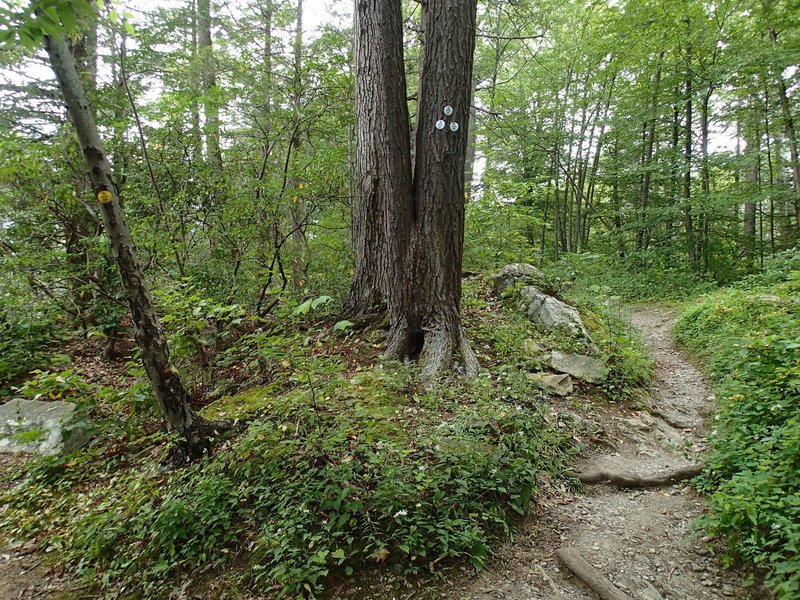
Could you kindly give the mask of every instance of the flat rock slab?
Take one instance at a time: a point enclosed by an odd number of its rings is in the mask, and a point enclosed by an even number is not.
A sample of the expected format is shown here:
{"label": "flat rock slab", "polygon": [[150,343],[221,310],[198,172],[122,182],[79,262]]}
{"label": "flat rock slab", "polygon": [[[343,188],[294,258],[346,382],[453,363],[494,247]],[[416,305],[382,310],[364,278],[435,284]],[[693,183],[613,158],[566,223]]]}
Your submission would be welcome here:
{"label": "flat rock slab", "polygon": [[63,435],[65,427],[74,415],[77,407],[74,403],[59,401],[46,401],[19,399],[14,399],[0,406],[0,452],[22,452],[44,454],[52,454],[73,452],[85,444],[88,438],[84,428],[73,428],[68,436]]}
{"label": "flat rock slab", "polygon": [[573,391],[573,384],[569,375],[564,374],[530,373],[529,376],[539,388],[545,391],[556,395],[563,396],[570,395]]}
{"label": "flat rock slab", "polygon": [[562,373],[566,373],[589,383],[598,383],[604,381],[607,375],[607,370],[603,362],[590,356],[564,353],[556,351],[550,353],[550,364],[553,369]]}

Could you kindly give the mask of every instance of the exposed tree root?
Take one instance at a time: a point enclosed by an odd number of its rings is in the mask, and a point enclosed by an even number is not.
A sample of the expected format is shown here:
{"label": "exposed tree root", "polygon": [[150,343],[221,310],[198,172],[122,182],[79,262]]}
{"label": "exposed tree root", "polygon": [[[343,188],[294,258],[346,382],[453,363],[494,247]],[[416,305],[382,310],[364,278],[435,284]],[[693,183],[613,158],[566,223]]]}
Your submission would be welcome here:
{"label": "exposed tree root", "polygon": [[703,464],[697,464],[677,469],[666,474],[646,477],[628,475],[603,471],[583,472],[572,474],[585,484],[609,484],[621,488],[649,488],[670,485],[678,481],[696,476],[702,472]]}
{"label": "exposed tree root", "polygon": [[630,596],[623,592],[594,567],[581,557],[577,549],[567,547],[563,547],[556,551],[556,554],[562,563],[577,577],[600,596],[604,600],[635,600]]}
{"label": "exposed tree root", "polygon": [[688,429],[693,429],[694,425],[688,423],[684,423],[676,420],[671,417],[662,411],[656,408],[650,407],[650,411],[652,415],[657,417],[663,420],[669,425],[675,429],[681,430]]}
{"label": "exposed tree root", "polygon": [[468,378],[473,378],[477,376],[479,365],[477,360],[461,327],[456,334],[445,330],[438,330],[425,333],[424,344],[419,357],[420,368],[425,381],[434,381],[452,370],[456,362],[459,370]]}

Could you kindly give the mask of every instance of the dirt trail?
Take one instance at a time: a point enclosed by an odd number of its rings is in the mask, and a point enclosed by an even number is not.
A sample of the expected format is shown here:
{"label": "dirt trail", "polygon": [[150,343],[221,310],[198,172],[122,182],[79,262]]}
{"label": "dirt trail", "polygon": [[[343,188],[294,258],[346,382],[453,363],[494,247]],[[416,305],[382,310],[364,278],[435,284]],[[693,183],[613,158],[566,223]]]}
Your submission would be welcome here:
{"label": "dirt trail", "polygon": [[[514,600],[597,600],[598,596],[560,565],[554,551],[563,546],[577,548],[585,559],[635,600],[699,600],[725,598],[749,598],[736,574],[722,569],[707,539],[699,538],[691,524],[703,510],[703,502],[684,482],[672,486],[640,491],[616,489],[605,485],[588,486],[585,494],[547,505],[500,555],[500,560],[471,580],[459,582],[443,597],[447,600],[485,600],[499,598]],[[615,410],[598,415],[591,410],[585,416],[601,426],[614,449],[588,452],[577,468],[587,471],[605,470],[637,475],[660,474],[695,463],[703,449],[703,424],[712,407],[710,393],[700,373],[678,352],[671,340],[671,330],[677,312],[669,308],[649,306],[634,310],[630,322],[644,333],[657,364],[651,399],[652,412]]]}

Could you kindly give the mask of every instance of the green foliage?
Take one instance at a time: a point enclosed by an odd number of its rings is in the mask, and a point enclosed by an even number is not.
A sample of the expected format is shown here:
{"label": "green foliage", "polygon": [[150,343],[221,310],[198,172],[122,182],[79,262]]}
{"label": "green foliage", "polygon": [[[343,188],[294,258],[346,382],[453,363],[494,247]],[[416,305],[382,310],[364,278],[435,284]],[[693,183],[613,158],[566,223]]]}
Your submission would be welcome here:
{"label": "green foliage", "polygon": [[689,299],[716,289],[716,285],[684,265],[675,266],[666,254],[653,252],[640,252],[628,255],[624,259],[611,255],[586,253],[574,255],[563,255],[553,268],[559,268],[568,273],[573,273],[575,291],[582,295],[596,294],[599,290],[605,295],[609,295],[630,302],[669,301]]}
{"label": "green foliage", "polygon": [[498,268],[510,263],[525,262],[533,255],[535,250],[523,233],[535,227],[529,208],[515,203],[499,201],[487,195],[482,195],[468,201],[466,212],[464,252],[464,269],[484,271]]}
{"label": "green foliage", "polygon": [[[728,540],[728,560],[742,559],[765,573],[766,581],[780,599],[796,598],[800,592],[800,476],[796,466],[800,460],[800,327],[800,271],[787,271],[786,267],[795,264],[795,260],[785,256],[764,278],[772,283],[765,286],[756,278],[700,301],[686,311],[676,326],[676,338],[691,350],[707,358],[710,369],[718,383],[719,409],[712,438],[713,447],[701,487],[711,494],[712,513],[702,523],[712,531]],[[774,283],[783,271],[784,282]]]}
{"label": "green foliage", "polygon": [[21,305],[16,301],[11,302],[11,295],[0,295],[0,397],[10,393],[9,384],[29,371],[46,367],[49,359],[48,345],[56,341],[53,335],[55,316],[51,311],[35,308],[25,309],[25,304]]}
{"label": "green foliage", "polygon": [[10,507],[3,517],[5,531],[18,535],[49,531],[48,541],[90,578],[112,583],[138,597],[165,598],[179,573],[192,566],[217,564],[235,552],[249,563],[238,583],[243,589],[277,585],[286,596],[315,596],[322,590],[325,576],[335,571],[349,573],[361,563],[388,560],[410,574],[431,568],[445,557],[465,557],[478,567],[487,559],[492,538],[509,533],[516,518],[524,514],[538,490],[540,473],[559,474],[574,445],[567,433],[553,430],[546,406],[516,404],[530,392],[524,381],[503,380],[509,400],[498,399],[494,383],[483,377],[471,385],[416,395],[408,387],[412,375],[402,366],[330,378],[313,397],[304,387],[259,403],[260,418],[226,451],[180,471],[166,472],[146,466],[115,472],[115,465],[98,466],[92,476],[107,483],[76,489],[67,500],[52,501],[55,489],[68,490],[83,476],[76,465],[38,466],[2,499]]}

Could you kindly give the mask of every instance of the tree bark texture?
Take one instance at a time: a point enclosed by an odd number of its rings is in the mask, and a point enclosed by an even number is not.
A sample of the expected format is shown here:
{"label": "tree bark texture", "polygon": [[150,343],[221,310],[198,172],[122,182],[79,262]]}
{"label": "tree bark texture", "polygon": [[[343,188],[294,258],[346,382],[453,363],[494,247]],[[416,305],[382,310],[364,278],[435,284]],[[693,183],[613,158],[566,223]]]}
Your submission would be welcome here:
{"label": "tree bark texture", "polygon": [[[692,72],[688,65],[685,77],[685,115],[683,193],[682,192],[683,204],[684,227],[686,239],[687,256],[692,266],[696,266],[697,260],[695,240],[694,223],[691,204],[692,148],[693,104]],[[687,50],[687,61],[691,55],[691,50]]]}
{"label": "tree bark texture", "polygon": [[355,22],[356,86],[356,196],[354,200],[352,219],[354,248],[356,253],[355,270],[343,312],[349,318],[363,318],[373,312],[388,296],[388,245],[396,251],[393,262],[400,268],[405,252],[409,252],[411,219],[408,215],[397,218],[387,214],[394,196],[402,198],[399,204],[411,202],[411,159],[409,122],[403,49],[402,12],[400,2],[381,2],[373,0],[357,0]]}
{"label": "tree bark texture", "polygon": [[[356,206],[363,216],[374,205],[376,219],[356,224],[359,246],[364,245],[382,229],[385,246],[382,254],[379,239],[375,253],[360,254],[359,259],[367,262],[376,286],[385,286],[390,318],[390,332],[385,357],[400,359],[418,354],[423,375],[429,381],[452,368],[456,359],[467,375],[475,375],[478,365],[464,334],[459,315],[464,228],[464,176],[468,142],[476,5],[476,0],[431,0],[423,5],[422,21],[425,46],[418,101],[413,182],[411,172],[411,150],[403,57],[401,2],[356,0],[357,109],[359,198]],[[354,287],[361,275],[357,269]]]}
{"label": "tree bark texture", "polygon": [[190,408],[188,395],[180,380],[178,373],[170,366],[167,341],[156,313],[136,255],[132,236],[123,211],[111,170],[85,90],[80,80],[73,57],[63,37],[45,36],[45,46],[81,147],[94,194],[101,201],[99,207],[115,260],[134,326],[135,341],[141,350],[143,364],[150,380],[157,400],[169,427],[186,441],[190,453],[196,452],[204,443],[203,422]]}
{"label": "tree bark texture", "polygon": [[[749,139],[745,148],[745,155],[748,159],[747,167],[745,171],[744,179],[747,186],[746,193],[751,199],[744,201],[743,220],[743,253],[746,270],[752,270],[754,266],[756,227],[756,203],[752,198],[758,193],[759,151],[758,144]],[[753,140],[757,136],[753,135]]]}

